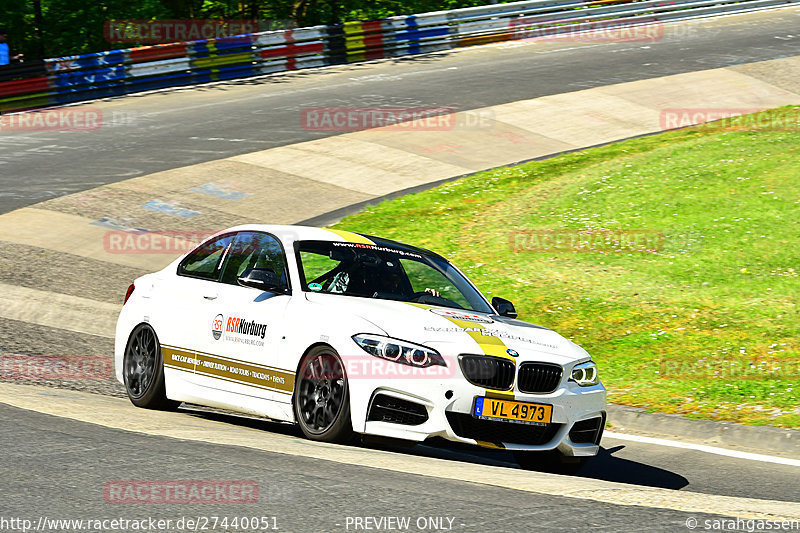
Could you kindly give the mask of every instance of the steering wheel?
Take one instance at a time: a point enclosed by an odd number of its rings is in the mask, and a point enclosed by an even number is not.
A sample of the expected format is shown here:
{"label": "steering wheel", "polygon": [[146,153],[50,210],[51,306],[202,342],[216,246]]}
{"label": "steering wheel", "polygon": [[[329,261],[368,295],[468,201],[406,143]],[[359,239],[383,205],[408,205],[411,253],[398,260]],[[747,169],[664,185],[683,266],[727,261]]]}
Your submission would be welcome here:
{"label": "steering wheel", "polygon": [[416,292],[412,294],[408,299],[412,301],[417,300],[423,297],[424,296],[434,297],[430,292],[426,291],[419,291],[421,292]]}

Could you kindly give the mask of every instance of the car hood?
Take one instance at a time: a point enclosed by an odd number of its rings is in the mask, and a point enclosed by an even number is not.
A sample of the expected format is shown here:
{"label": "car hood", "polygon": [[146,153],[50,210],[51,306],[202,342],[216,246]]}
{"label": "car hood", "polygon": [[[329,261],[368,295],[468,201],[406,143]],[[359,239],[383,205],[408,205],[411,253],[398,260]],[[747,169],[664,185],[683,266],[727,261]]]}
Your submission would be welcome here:
{"label": "car hood", "polygon": [[[358,317],[377,326],[388,336],[425,345],[454,355],[460,353],[482,353],[481,348],[484,339],[495,344],[498,338],[508,349],[518,352],[521,360],[533,358],[542,359],[543,354],[548,354],[547,360],[561,364],[588,358],[588,352],[552,330],[525,322],[504,317],[428,305],[327,294],[306,293],[306,299],[313,304],[331,308],[325,312],[339,315],[346,314]],[[351,333],[379,333],[375,331],[355,332]]]}

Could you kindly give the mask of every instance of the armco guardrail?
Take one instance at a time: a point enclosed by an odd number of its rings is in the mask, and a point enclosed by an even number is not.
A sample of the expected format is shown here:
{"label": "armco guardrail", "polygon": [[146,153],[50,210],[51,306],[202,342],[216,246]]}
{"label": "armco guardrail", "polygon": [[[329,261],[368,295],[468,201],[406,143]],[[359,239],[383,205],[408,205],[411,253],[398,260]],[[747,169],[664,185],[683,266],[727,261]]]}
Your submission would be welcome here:
{"label": "armco guardrail", "polygon": [[535,0],[387,18],[383,20],[258,33],[218,39],[159,45],[50,59],[39,62],[0,67],[0,113],[128,94],[148,90],[240,78],[282,71],[431,52],[497,41],[555,36],[598,26],[623,25],[628,30],[637,25],[657,24],[668,21],[782,7],[800,2],[796,0],[650,0],[641,1],[599,0],[591,2],[576,0]]}

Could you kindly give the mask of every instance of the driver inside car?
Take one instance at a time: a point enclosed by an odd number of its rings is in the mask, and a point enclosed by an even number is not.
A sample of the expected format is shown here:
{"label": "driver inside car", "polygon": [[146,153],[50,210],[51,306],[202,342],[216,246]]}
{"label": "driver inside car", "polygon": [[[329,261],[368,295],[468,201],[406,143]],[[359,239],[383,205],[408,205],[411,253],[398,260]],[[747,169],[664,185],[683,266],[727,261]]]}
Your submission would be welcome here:
{"label": "driver inside car", "polygon": [[[374,298],[379,296],[403,300],[410,298],[414,292],[400,264],[391,260],[384,261],[376,260],[361,262],[356,261],[346,266],[334,276],[329,287],[328,292],[341,294],[346,292],[352,294],[357,294]],[[436,297],[440,296],[438,291],[427,287],[424,291]]]}

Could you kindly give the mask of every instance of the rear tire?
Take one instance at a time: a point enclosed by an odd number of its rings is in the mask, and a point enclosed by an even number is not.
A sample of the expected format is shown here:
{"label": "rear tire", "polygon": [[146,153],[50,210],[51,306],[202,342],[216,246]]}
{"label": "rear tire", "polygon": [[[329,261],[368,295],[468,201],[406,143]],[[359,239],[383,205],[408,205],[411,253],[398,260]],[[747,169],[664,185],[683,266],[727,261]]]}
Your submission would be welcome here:
{"label": "rear tire", "polygon": [[521,468],[528,470],[534,470],[544,472],[568,475],[574,475],[582,468],[589,457],[581,457],[565,456],[555,450],[541,452],[519,451],[512,452],[515,459]]}
{"label": "rear tire", "polygon": [[139,324],[133,331],[124,352],[123,365],[123,378],[127,394],[130,400],[135,406],[149,409],[170,410],[176,409],[181,403],[167,399],[164,377],[163,360],[160,344],[153,328],[147,324]]}
{"label": "rear tire", "polygon": [[351,420],[349,397],[349,386],[344,366],[340,357],[333,348],[326,346],[316,346],[303,357],[296,376],[293,402],[295,417],[304,435],[311,440],[343,443],[352,441],[354,436]]}

